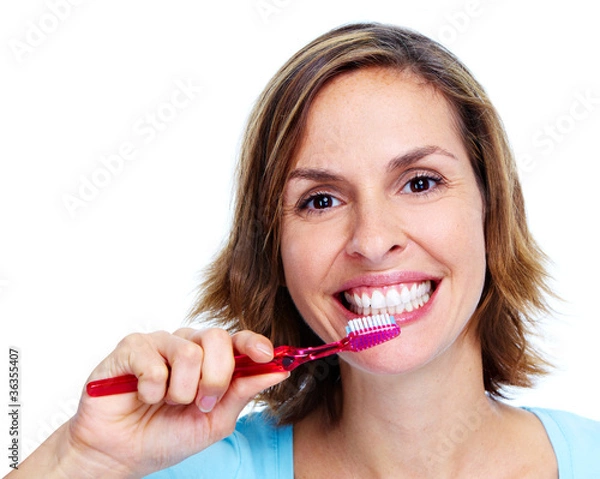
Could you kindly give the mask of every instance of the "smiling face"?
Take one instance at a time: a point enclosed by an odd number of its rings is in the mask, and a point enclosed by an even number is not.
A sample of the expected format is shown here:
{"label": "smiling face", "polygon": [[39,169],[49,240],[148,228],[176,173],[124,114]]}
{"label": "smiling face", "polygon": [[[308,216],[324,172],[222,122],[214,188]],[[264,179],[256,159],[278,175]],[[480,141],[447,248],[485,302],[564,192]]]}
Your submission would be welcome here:
{"label": "smiling face", "polygon": [[458,341],[479,301],[485,278],[485,246],[483,228],[483,205],[480,191],[450,107],[443,97],[413,75],[388,69],[364,69],[337,77],[320,91],[310,108],[305,132],[284,190],[281,249],[286,285],[300,313],[311,328],[326,342],[341,339],[348,319],[383,312],[393,313],[402,330],[400,338],[362,352],[342,355],[347,362],[374,372],[400,372],[414,369],[440,356]]}

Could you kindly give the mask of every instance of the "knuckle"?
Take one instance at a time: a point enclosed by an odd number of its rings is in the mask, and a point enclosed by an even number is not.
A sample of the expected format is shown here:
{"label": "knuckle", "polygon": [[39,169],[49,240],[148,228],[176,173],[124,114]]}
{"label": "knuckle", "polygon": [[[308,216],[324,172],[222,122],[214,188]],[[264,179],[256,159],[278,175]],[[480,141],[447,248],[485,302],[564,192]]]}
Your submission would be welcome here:
{"label": "knuckle", "polygon": [[204,396],[205,395],[220,395],[219,393],[227,389],[228,384],[228,380],[226,378],[212,375],[210,376],[203,375],[201,379],[201,386],[200,388]]}
{"label": "knuckle", "polygon": [[245,330],[241,330],[243,331],[239,331],[235,332],[232,336],[232,340],[233,339],[238,342],[242,342],[246,341],[250,338],[251,338],[253,333],[251,331]]}
{"label": "knuckle", "polygon": [[203,358],[203,352],[202,348],[198,345],[194,343],[188,341],[180,345],[177,352],[179,360],[188,363],[200,363]]}
{"label": "knuckle", "polygon": [[167,336],[171,336],[168,332],[164,331],[157,331],[150,333],[141,333],[137,332],[131,333],[126,336],[120,341],[119,346],[125,348],[132,350],[138,350],[148,346],[152,343],[158,341],[163,341]]}
{"label": "knuckle", "polygon": [[195,329],[187,327],[182,327],[184,328],[180,328],[173,332],[173,335],[186,339],[189,339],[193,337],[197,332]]}
{"label": "knuckle", "polygon": [[168,331],[163,330],[159,330],[153,332],[149,334],[149,337],[156,341],[163,341],[168,338],[172,336]]}
{"label": "knuckle", "polygon": [[123,338],[120,342],[118,346],[124,348],[133,350],[138,349],[147,343],[147,338],[145,334],[139,333],[131,333]]}
{"label": "knuckle", "polygon": [[155,364],[151,365],[148,365],[144,372],[140,375],[140,379],[142,379],[151,383],[166,383],[168,379],[169,375],[169,370],[165,364]]}
{"label": "knuckle", "polygon": [[211,328],[204,330],[203,334],[206,338],[210,338],[212,340],[230,340],[231,336],[227,330],[220,328]]}
{"label": "knuckle", "polygon": [[175,403],[180,404],[188,404],[192,403],[196,395],[187,391],[183,391],[176,389],[170,388],[167,396],[169,400]]}

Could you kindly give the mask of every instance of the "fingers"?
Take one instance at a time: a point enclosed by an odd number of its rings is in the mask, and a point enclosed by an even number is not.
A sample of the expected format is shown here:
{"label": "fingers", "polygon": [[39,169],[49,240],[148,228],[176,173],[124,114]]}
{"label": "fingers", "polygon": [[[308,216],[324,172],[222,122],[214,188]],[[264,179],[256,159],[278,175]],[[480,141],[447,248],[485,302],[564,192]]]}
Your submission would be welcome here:
{"label": "fingers", "polygon": [[[201,352],[200,369],[198,376],[197,389],[191,399],[195,398],[198,408],[203,412],[210,412],[225,393],[229,387],[234,367],[234,359],[232,339],[227,331],[215,328],[201,331],[180,330],[174,334],[187,337],[191,344],[195,344]],[[169,390],[176,385],[170,385]]]}
{"label": "fingers", "polygon": [[[203,412],[211,412],[231,387],[233,370],[235,365],[234,354],[245,354],[257,362],[267,362],[273,358],[273,347],[270,341],[263,336],[250,331],[242,331],[231,336],[227,331],[216,328],[201,330],[183,328],[172,334],[165,332],[157,332],[149,334],[132,334],[123,339],[115,351],[107,360],[108,366],[98,368],[108,372],[93,374],[99,377],[113,376],[132,372],[138,379],[138,399],[147,404],[156,404],[162,401],[172,405],[186,405],[194,403]],[[263,378],[254,380],[246,379],[233,381],[239,383],[234,395],[237,402],[249,401],[260,391],[277,383],[286,377],[285,372],[269,379]]]}
{"label": "fingers", "polygon": [[204,353],[201,347],[195,343],[177,336],[173,335],[165,352],[170,371],[170,373],[165,400],[168,404],[189,404],[193,402],[196,397],[198,389],[198,381],[201,375],[203,365]]}
{"label": "fingers", "polygon": [[235,350],[240,354],[247,354],[253,361],[261,363],[270,361],[273,357],[273,345],[267,338],[254,332],[245,330],[236,333],[232,336],[232,340]]}
{"label": "fingers", "polygon": [[[289,377],[290,372],[278,372],[276,373],[264,374],[239,378],[232,382],[226,394],[218,403],[219,407],[233,411],[237,416],[247,404],[260,392],[281,382]],[[273,357],[274,352],[272,343],[265,337],[248,330],[235,333],[232,337],[232,341],[234,349],[238,354],[244,354],[250,357],[254,362],[263,363],[270,361]]]}
{"label": "fingers", "polygon": [[95,450],[114,450],[128,459],[136,450],[142,457],[137,462],[147,465],[148,461],[163,461],[164,456],[175,456],[180,460],[231,434],[241,410],[261,391],[285,379],[290,373],[277,373],[231,379],[235,363],[234,354],[243,353],[258,361],[267,361],[272,357],[273,349],[270,341],[259,335],[245,332],[230,336],[225,330],[211,329],[202,331],[183,329],[171,334],[164,332],[131,335],[122,340],[117,347],[91,374],[90,380],[109,378],[131,374],[137,377],[137,392],[103,397],[92,397],[84,393],[72,428],[77,432],[78,444],[93,445]]}
{"label": "fingers", "polygon": [[[273,358],[273,347],[270,341],[265,337],[250,331],[243,331],[230,336],[226,331],[219,329],[211,329],[202,331],[184,330],[175,333],[197,343],[201,348],[203,355],[196,405],[201,411],[207,413],[213,410],[230,388],[235,363],[234,358],[234,353],[245,354],[258,362],[267,362]],[[241,408],[260,391],[274,384],[273,379],[267,380],[264,387],[264,378],[254,385],[250,383],[248,391],[237,395],[237,401],[242,404]]]}
{"label": "fingers", "polygon": [[146,335],[137,333],[126,336],[118,345],[112,355],[108,358],[113,365],[110,369],[132,373],[138,378],[138,398],[146,404],[156,404],[164,398],[169,377],[169,369],[164,351],[168,333],[162,331]]}

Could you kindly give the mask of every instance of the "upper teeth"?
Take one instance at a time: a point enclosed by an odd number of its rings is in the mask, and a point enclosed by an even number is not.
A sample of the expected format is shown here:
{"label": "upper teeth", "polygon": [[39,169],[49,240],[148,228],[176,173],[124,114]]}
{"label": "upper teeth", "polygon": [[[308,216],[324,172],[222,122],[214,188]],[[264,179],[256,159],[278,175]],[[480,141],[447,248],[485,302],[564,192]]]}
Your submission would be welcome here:
{"label": "upper teeth", "polygon": [[425,282],[390,286],[381,289],[363,288],[359,288],[347,291],[344,294],[345,298],[354,312],[361,315],[380,314],[400,314],[405,311],[410,312],[421,307],[430,299],[431,286],[431,281],[423,281]]}

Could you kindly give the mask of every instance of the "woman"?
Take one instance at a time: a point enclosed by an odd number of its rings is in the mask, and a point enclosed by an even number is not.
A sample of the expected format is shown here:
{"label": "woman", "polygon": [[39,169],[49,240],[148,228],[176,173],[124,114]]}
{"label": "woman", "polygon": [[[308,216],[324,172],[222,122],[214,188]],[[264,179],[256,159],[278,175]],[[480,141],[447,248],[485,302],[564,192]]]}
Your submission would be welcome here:
{"label": "woman", "polygon": [[[149,477],[298,477],[532,477],[600,477],[600,424],[563,412],[511,408],[500,401],[505,386],[528,386],[549,367],[528,342],[533,316],[545,310],[546,278],[542,254],[528,232],[520,186],[501,123],[482,88],[455,57],[431,40],[413,32],[379,24],[358,24],[340,28],[321,36],[290,59],[268,85],[252,113],[241,154],[236,212],[229,243],[208,271],[193,316],[218,321],[222,328],[127,336],[92,374],[90,380],[133,372],[139,378],[138,393],[98,398],[82,397],[78,413],[20,466],[14,477],[137,477],[164,469]],[[347,320],[378,312],[392,312],[403,331],[400,338],[359,353],[341,353],[338,360],[323,360],[289,372],[232,379],[234,352],[247,354],[258,363],[271,360],[274,344],[314,345],[341,339]],[[259,392],[268,409],[237,420],[241,411]]]}

